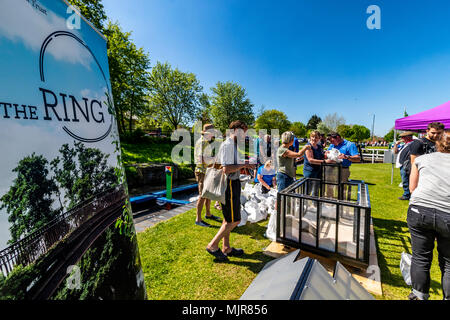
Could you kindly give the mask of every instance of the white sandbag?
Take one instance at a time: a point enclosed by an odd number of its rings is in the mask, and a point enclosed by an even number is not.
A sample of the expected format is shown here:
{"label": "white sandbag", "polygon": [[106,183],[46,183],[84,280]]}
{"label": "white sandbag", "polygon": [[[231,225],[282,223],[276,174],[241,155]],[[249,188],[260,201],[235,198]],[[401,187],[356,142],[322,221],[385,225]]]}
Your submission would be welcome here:
{"label": "white sandbag", "polygon": [[275,214],[271,214],[267,228],[264,236],[272,241],[276,241],[276,222],[277,224],[276,211]]}
{"label": "white sandbag", "polygon": [[241,193],[242,194],[248,199],[249,199],[249,198],[254,192],[254,188],[252,184],[246,184],[244,188]]}
{"label": "white sandbag", "polygon": [[260,211],[258,204],[253,201],[251,201],[246,203],[245,208],[248,214],[248,221],[252,223],[255,223],[264,219],[263,215]]}
{"label": "white sandbag", "polygon": [[270,196],[271,197],[268,197],[265,201],[266,206],[270,209],[273,208],[275,208],[276,200],[274,197]]}
{"label": "white sandbag", "polygon": [[248,218],[248,214],[245,209],[244,206],[241,205],[241,220],[239,224],[238,223],[238,227],[246,225]]}
{"label": "white sandbag", "polygon": [[276,190],[278,189],[270,188],[272,189],[268,192],[269,196],[275,197],[275,199],[276,199],[278,191]]}
{"label": "white sandbag", "polygon": [[341,154],[339,150],[335,148],[332,148],[329,152],[327,156],[328,159],[331,160],[336,161],[334,162],[341,163],[342,161],[342,159],[339,159],[339,155]]}
{"label": "white sandbag", "polygon": [[198,201],[199,197],[200,196],[197,196],[189,198],[188,202],[189,201],[190,202],[194,202]]}

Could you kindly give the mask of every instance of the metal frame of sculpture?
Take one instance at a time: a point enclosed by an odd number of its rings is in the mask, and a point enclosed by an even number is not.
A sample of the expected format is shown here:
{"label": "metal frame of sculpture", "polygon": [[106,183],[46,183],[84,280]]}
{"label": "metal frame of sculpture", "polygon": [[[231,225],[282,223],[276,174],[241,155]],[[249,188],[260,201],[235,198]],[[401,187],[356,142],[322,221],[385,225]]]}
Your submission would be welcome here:
{"label": "metal frame of sculpture", "polygon": [[330,258],[336,259],[353,266],[366,268],[369,264],[370,236],[371,208],[368,187],[364,181],[352,180],[341,182],[342,170],[340,164],[323,164],[321,168],[321,179],[305,178],[296,181],[290,186],[278,193],[277,198],[277,242],[293,247],[298,248]]}

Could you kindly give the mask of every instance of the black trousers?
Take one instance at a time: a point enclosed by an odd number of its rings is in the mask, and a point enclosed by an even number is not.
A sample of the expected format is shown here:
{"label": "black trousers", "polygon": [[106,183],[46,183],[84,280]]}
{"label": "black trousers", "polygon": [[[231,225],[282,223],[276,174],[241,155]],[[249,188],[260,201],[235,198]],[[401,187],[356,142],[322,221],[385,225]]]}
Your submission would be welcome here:
{"label": "black trousers", "polygon": [[450,214],[436,209],[414,205],[410,205],[407,215],[407,223],[410,231],[412,248],[411,276],[413,291],[416,295],[420,295],[424,299],[428,299],[430,286],[430,269],[433,257],[433,251],[436,239],[437,241],[438,258],[442,276],[441,281],[444,299],[450,299]]}

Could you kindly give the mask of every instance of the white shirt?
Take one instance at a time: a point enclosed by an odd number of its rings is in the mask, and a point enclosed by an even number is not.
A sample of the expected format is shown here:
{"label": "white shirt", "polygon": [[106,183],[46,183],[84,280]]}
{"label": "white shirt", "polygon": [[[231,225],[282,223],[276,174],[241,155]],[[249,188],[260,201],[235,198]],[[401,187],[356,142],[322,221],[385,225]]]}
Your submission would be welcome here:
{"label": "white shirt", "polygon": [[[219,149],[217,157],[218,157],[218,163],[222,164],[222,166],[233,165],[238,164],[237,153],[234,140],[232,138],[228,137],[221,145]],[[234,172],[227,175],[230,180],[235,180],[239,179],[240,173],[239,171],[235,172]]]}

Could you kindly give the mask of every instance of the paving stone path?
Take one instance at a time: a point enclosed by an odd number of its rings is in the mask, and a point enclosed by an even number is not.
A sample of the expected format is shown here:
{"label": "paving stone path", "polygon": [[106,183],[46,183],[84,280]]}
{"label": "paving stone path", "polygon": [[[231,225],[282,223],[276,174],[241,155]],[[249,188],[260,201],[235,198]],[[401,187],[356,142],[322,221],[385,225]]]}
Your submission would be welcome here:
{"label": "paving stone path", "polygon": [[158,223],[169,219],[175,216],[183,213],[191,209],[196,207],[196,201],[182,206],[180,206],[170,210],[163,209],[151,212],[151,211],[147,214],[137,216],[133,218],[134,223],[135,227],[137,233],[145,231],[148,228],[153,226]]}

